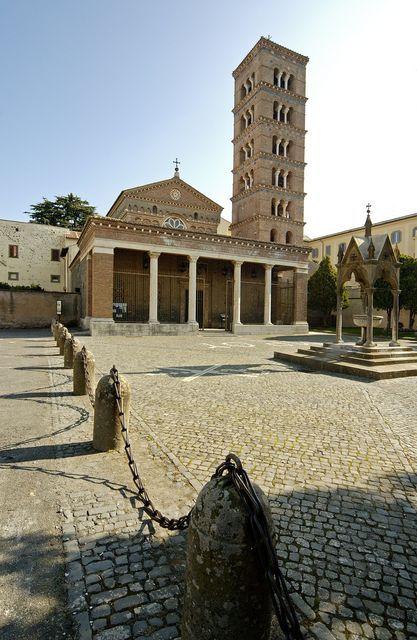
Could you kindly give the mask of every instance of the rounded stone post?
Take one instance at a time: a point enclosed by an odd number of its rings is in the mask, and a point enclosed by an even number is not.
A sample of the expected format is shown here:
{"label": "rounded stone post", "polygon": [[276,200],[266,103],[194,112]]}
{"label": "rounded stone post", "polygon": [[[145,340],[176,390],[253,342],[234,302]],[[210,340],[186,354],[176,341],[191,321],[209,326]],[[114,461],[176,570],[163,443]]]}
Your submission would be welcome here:
{"label": "rounded stone post", "polygon": [[60,333],[58,343],[59,349],[59,353],[60,355],[64,355],[64,350],[65,342],[66,338],[70,335],[67,329],[63,327],[63,329]]}
{"label": "rounded stone post", "polygon": [[70,335],[67,335],[64,345],[64,368],[73,368],[73,364],[75,353],[81,349],[81,344]]}
{"label": "rounded stone post", "polygon": [[[74,355],[73,366],[73,395],[87,395],[87,389],[82,348]],[[86,366],[89,379],[94,386],[95,374],[95,361],[92,353],[86,350],[85,353]],[[92,390],[94,394],[94,389],[92,389]]]}
{"label": "rounded stone post", "polygon": [[54,336],[57,346],[58,344],[59,336],[60,332],[63,327],[64,326],[60,323],[56,323],[54,327]]}
{"label": "rounded stone post", "polygon": [[[110,375],[106,375],[101,378],[96,387],[94,413],[93,448],[99,451],[107,451],[115,449],[121,452],[124,448],[124,443],[121,432],[121,426],[117,404],[113,379]],[[130,385],[124,377],[119,374],[120,388],[120,393],[122,397],[126,424],[128,427],[131,395]]]}
{"label": "rounded stone post", "polygon": [[[191,515],[187,538],[186,590],[182,618],[182,640],[217,640],[221,638],[245,640],[269,640],[272,614],[272,607],[267,583],[254,548],[246,506],[229,477],[224,476],[211,479],[201,491]],[[260,488],[254,485],[255,490],[265,509],[272,530],[272,517],[266,498]]]}

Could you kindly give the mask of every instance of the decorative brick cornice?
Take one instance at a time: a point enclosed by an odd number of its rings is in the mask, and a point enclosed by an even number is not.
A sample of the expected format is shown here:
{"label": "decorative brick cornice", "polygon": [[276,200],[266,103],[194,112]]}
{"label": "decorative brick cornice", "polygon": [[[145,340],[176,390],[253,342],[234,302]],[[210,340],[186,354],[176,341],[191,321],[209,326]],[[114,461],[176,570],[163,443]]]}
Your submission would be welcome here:
{"label": "decorative brick cornice", "polygon": [[307,193],[293,191],[272,185],[260,184],[256,184],[250,188],[240,192],[234,196],[230,198],[232,203],[238,202],[248,196],[260,191],[268,191],[272,193],[277,193],[290,196],[300,200],[304,199]]}
{"label": "decorative brick cornice", "polygon": [[198,210],[214,214],[219,215],[223,209],[221,207],[220,211],[206,208],[202,206],[180,203],[178,201],[157,199],[155,198],[147,198],[140,194],[137,195],[133,194],[128,194],[127,197],[131,199],[135,199],[143,201],[153,205],[154,204],[160,204],[168,207],[169,208],[174,208],[172,207],[187,209],[191,211],[198,211]]}
{"label": "decorative brick cornice", "polygon": [[146,235],[146,242],[152,242],[153,237],[165,238],[190,240],[203,241],[215,246],[242,247],[263,249],[272,254],[276,251],[287,253],[295,253],[308,255],[310,249],[306,247],[301,247],[294,245],[289,245],[279,244],[229,236],[183,230],[175,230],[163,227],[157,227],[124,222],[120,220],[109,218],[90,217],[84,227],[78,242],[78,246],[82,246],[85,242],[95,231],[106,230],[137,232],[138,236],[138,242],[140,242],[139,236]]}
{"label": "decorative brick cornice", "polygon": [[309,58],[289,49],[286,48],[262,36],[249,53],[245,57],[232,74],[235,79],[238,76],[244,67],[250,63],[261,49],[266,49],[276,53],[281,56],[304,66],[309,62]]}
{"label": "decorative brick cornice", "polygon": [[275,154],[263,152],[258,152],[246,160],[236,168],[232,170],[232,174],[238,174],[247,169],[252,167],[258,159],[264,159],[272,161],[282,166],[291,168],[295,168],[304,169],[307,163],[294,160]]}
{"label": "decorative brick cornice", "polygon": [[305,222],[301,221],[297,221],[290,218],[287,218],[283,216],[267,216],[258,214],[248,218],[236,223],[231,223],[230,229],[238,228],[242,226],[247,224],[247,223],[259,220],[263,220],[272,221],[270,220],[279,221],[280,223],[284,223],[288,226],[289,222],[295,226],[304,226]]}
{"label": "decorative brick cornice", "polygon": [[287,123],[283,123],[279,121],[272,118],[268,118],[264,116],[258,116],[253,123],[232,140],[233,145],[237,143],[242,139],[249,133],[255,130],[257,126],[261,125],[265,125],[269,126],[273,128],[289,135],[295,134],[297,136],[305,136],[307,130],[298,128],[293,125]]}
{"label": "decorative brick cornice", "polygon": [[285,97],[290,99],[290,103],[291,101],[305,104],[307,102],[308,98],[295,93],[289,90],[282,88],[276,86],[271,83],[264,81],[259,81],[255,86],[254,90],[252,91],[239,101],[232,110],[235,115],[251,101],[256,95],[259,91],[263,90],[267,90],[279,96]]}

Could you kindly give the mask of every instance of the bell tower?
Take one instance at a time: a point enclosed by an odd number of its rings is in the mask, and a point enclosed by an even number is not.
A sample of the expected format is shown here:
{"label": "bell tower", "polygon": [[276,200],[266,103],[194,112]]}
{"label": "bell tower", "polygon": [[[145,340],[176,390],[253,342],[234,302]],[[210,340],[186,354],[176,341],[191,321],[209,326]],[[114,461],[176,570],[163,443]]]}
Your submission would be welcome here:
{"label": "bell tower", "polygon": [[257,43],[232,74],[235,80],[234,115],[234,140],[232,219],[231,232],[234,236],[286,244],[302,245],[304,220],[304,181],[306,77],[307,57],[285,48],[262,36]]}

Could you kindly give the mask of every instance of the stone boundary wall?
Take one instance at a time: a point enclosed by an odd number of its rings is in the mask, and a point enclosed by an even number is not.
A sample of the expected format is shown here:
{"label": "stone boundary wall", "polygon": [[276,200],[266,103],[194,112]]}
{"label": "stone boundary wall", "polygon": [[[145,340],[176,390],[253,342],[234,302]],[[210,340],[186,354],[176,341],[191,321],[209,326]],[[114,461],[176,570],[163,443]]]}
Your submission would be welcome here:
{"label": "stone boundary wall", "polygon": [[79,294],[75,293],[7,290],[0,290],[0,328],[24,328],[45,327],[50,325],[52,318],[56,316],[56,304],[57,300],[62,300],[62,312],[61,321],[67,325],[78,324],[79,318]]}

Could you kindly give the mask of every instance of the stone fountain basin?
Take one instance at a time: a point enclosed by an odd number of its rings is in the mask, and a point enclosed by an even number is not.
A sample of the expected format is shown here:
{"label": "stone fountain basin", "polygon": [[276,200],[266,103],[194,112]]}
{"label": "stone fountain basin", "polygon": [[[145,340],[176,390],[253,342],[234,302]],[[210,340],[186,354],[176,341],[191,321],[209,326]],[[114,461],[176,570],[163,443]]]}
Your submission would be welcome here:
{"label": "stone fountain basin", "polygon": [[[353,317],[353,321],[355,325],[362,328],[367,327],[367,315],[365,314],[360,314],[358,315],[354,315]],[[383,320],[383,316],[375,315],[373,317],[373,323],[374,327],[378,327],[381,326]]]}

